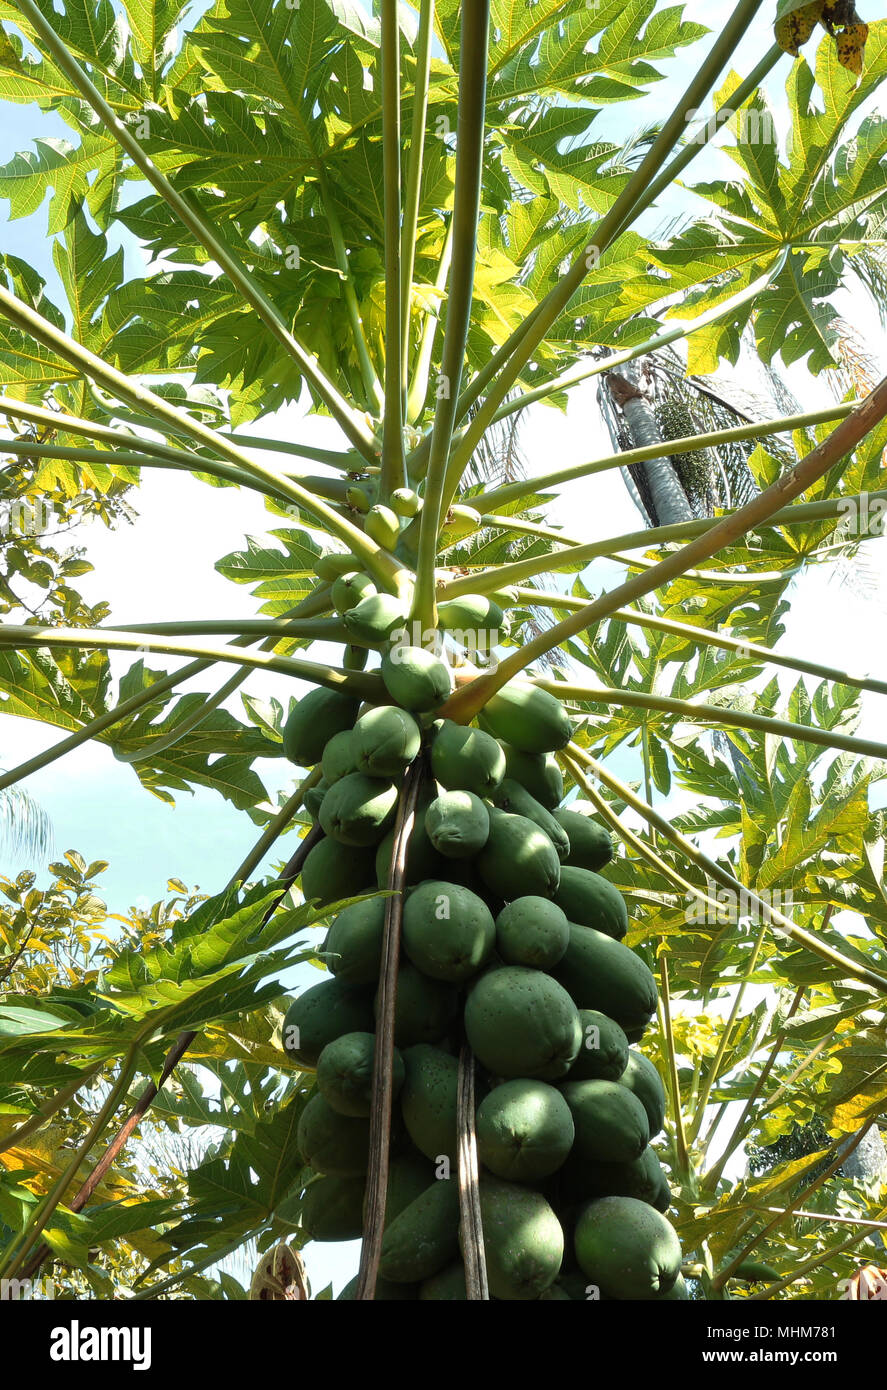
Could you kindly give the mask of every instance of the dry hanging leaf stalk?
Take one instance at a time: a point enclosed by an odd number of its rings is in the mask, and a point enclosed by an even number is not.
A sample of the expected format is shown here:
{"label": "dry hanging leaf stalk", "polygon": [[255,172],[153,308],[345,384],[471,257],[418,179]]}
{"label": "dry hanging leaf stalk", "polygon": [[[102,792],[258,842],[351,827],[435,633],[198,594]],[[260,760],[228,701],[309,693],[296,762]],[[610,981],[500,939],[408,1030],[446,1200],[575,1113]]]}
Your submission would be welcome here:
{"label": "dry hanging leaf stalk", "polygon": [[473,1054],[466,1043],[460,1050],[457,1098],[457,1137],[460,1226],[467,1298],[471,1300],[489,1300],[479,1188],[479,1173],[475,1121],[475,1070]]}

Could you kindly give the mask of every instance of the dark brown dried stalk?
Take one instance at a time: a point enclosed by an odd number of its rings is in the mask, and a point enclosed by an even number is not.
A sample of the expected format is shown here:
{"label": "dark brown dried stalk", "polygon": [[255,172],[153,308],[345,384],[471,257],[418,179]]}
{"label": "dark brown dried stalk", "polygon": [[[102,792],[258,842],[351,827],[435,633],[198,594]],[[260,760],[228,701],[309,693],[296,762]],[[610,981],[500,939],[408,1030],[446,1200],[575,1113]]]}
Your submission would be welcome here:
{"label": "dark brown dried stalk", "polygon": [[364,1228],[356,1300],[374,1300],[385,1218],[389,1170],[390,1132],[392,1107],[395,1010],[407,855],[423,771],[421,762],[418,758],[408,769],[398,807],[387,885],[392,894],[386,901],[382,959],[381,963],[370,1121],[370,1148]]}
{"label": "dark brown dried stalk", "polygon": [[457,1130],[460,1224],[467,1299],[472,1300],[489,1300],[479,1189],[479,1174],[475,1122],[475,1077],[474,1056],[466,1043],[460,1050],[457,1098]]}

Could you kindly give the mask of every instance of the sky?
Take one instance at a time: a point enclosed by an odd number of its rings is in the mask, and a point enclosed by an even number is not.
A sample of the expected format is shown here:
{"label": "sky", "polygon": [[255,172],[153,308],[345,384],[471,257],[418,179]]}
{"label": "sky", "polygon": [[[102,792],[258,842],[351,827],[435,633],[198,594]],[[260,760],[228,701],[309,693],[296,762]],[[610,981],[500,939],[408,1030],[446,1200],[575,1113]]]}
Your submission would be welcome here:
{"label": "sky", "polygon": [[[28,789],[51,817],[54,856],[69,848],[110,862],[100,886],[111,912],[149,904],[163,896],[170,876],[209,893],[217,891],[256,840],[256,830],[248,818],[210,791],[178,795],[174,809],[143,789],[132,771],[100,744],[85,747],[28,780]],[[113,533],[93,524],[75,539],[86,546],[95,571],[77,581],[87,603],[110,597],[113,622],[255,615],[248,587],[231,584],[213,569],[217,559],[281,524],[254,494],[204,487],[188,477],[148,469],[135,501],[137,520]],[[782,650],[887,677],[883,638],[886,591],[883,541],[870,546],[878,595],[873,603],[819,568],[794,587]],[[611,444],[596,407],[593,381],[574,389],[565,415],[538,405],[526,414],[521,441],[530,474],[611,453]],[[586,541],[641,528],[641,521],[617,470],[566,485],[550,513],[552,521]],[[665,114],[688,73],[683,57],[643,102],[609,108],[600,122],[601,133],[621,140],[634,126]],[[56,280],[49,256],[45,207],[26,219],[8,221],[8,204],[0,202],[0,250],[26,257],[46,275],[52,294]],[[40,135],[67,135],[66,126],[35,108],[4,106],[0,137],[0,165]],[[253,433],[297,437],[306,443],[339,447],[336,425],[294,406],[250,429]],[[0,767],[14,765],[56,741],[59,735],[34,722],[7,718],[0,723]],[[308,1272],[316,1290],[333,1278],[335,1292],[355,1268],[355,1246],[308,1247]],[[859,300],[842,310],[863,332],[872,351],[887,358],[874,309]],[[803,406],[820,406],[827,388],[796,368],[785,376]],[[250,693],[286,702],[294,685],[285,677],[263,673],[247,682]],[[690,0],[685,15],[717,29],[733,7],[716,0]],[[257,767],[273,800],[292,785],[291,769],[279,758]],[[759,25],[743,42],[733,65],[747,72],[770,41]],[[863,696],[862,734],[883,737],[883,717],[877,696]],[[594,589],[614,583],[616,568],[604,560],[591,566],[583,578]],[[646,221],[648,235],[686,204],[676,194]],[[767,84],[780,120],[782,83],[789,67],[786,58]],[[144,261],[137,244],[124,238],[127,274],[141,274]],[[687,808],[693,799],[679,791],[656,804],[669,815]],[[723,157],[705,152],[693,169],[702,178],[723,167]],[[27,862],[0,855],[0,872],[13,873]],[[637,770],[624,753],[612,763],[619,776]],[[211,675],[180,689],[215,689],[218,677]],[[310,967],[300,967],[295,986],[317,979]],[[113,657],[118,675],[130,665],[130,657]],[[238,696],[227,707],[243,717]]]}

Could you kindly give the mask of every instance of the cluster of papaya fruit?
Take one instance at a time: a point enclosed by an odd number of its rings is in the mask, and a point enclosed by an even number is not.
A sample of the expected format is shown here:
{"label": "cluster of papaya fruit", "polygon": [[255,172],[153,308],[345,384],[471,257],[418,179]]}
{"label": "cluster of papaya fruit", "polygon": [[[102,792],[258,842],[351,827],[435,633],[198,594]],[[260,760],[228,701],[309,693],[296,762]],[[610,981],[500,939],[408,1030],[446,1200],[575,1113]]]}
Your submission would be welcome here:
{"label": "cluster of papaya fruit", "polygon": [[[302,871],[302,894],[325,905],[387,886],[396,812],[406,771],[418,757],[424,770],[406,861],[401,958],[396,997],[392,1154],[377,1299],[465,1299],[466,1287],[460,1252],[457,1164],[457,1090],[460,1046],[467,1041],[477,1066],[480,1198],[489,1291],[495,1300],[686,1298],[677,1234],[666,1218],[670,1189],[650,1141],[663,1129],[666,1096],[653,1064],[634,1047],[656,1010],[656,983],[645,963],[622,943],[629,923],[624,899],[600,872],[614,853],[609,833],[579,801],[563,806],[564,780],[555,755],[571,738],[571,723],[558,699],[529,682],[511,682],[486,703],[475,727],[432,717],[451,689],[448,663],[423,649],[406,648],[383,655],[381,673],[392,703],[362,708],[343,693],[316,689],[295,707],[285,730],[285,751],[301,767],[320,765],[323,779],[305,800],[325,835],[309,852]],[[336,1242],[361,1236],[368,1159],[377,1000],[387,899],[367,896],[336,914],[321,951],[330,976],[295,998],[285,1020],[284,1038],[300,1065],[316,1071],[316,1088],[303,1111],[297,1135],[302,1157],[317,1176],[305,1188],[301,1220],[307,1239]],[[339,1296],[355,1297],[355,1280]]]}

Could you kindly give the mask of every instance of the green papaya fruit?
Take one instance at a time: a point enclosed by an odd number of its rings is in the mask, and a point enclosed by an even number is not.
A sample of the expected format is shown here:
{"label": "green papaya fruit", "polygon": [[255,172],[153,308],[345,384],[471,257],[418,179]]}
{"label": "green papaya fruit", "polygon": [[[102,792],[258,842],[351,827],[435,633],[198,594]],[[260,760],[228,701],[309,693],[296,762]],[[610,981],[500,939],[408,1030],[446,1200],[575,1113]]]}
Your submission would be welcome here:
{"label": "green papaya fruit", "polygon": [[477,858],[477,870],[490,890],[506,901],[525,896],[552,897],[557,890],[560,878],[560,864],[554,845],[537,825],[525,817],[490,809],[490,831],[486,844]]}
{"label": "green papaya fruit", "polygon": [[505,963],[546,970],[556,965],[563,956],[569,942],[569,923],[563,911],[547,898],[531,895],[517,898],[506,905],[496,918],[496,950]]}
{"label": "green papaya fruit", "polygon": [[566,833],[555,818],[518,782],[507,776],[490,795],[490,799],[494,805],[502,811],[524,817],[538,826],[553,844],[559,860],[563,862],[569,853],[570,843]]}
{"label": "green papaya fruit", "polygon": [[618,1083],[601,1080],[566,1081],[560,1088],[572,1114],[576,1130],[575,1151],[579,1156],[594,1162],[613,1163],[628,1163],[642,1154],[649,1141],[649,1124],[643,1107],[638,1099]]}
{"label": "green papaya fruit", "polygon": [[589,1161],[578,1155],[571,1155],[561,1170],[561,1197],[569,1203],[582,1202],[607,1196],[624,1196],[631,1197],[660,1209],[660,1201],[666,1181],[660,1162],[654,1150],[648,1145],[637,1158],[622,1163]]}
{"label": "green papaya fruit", "polygon": [[303,804],[304,808],[313,821],[317,821],[321,805],[326,792],[329,788],[329,784],[325,779],[321,779],[316,785],[307,789],[303,796]]}
{"label": "green papaya fruit", "polygon": [[365,1178],[360,1176],[351,1178],[318,1177],[306,1187],[301,1203],[300,1226],[307,1240],[325,1242],[349,1241],[361,1237],[363,1222],[363,1205],[365,1189]]}
{"label": "green papaya fruit", "polygon": [[398,516],[391,508],[381,504],[374,504],[367,513],[364,524],[367,535],[380,546],[391,551],[399,538],[400,528]]}
{"label": "green papaya fruit", "polygon": [[570,843],[570,852],[564,863],[569,866],[597,872],[613,859],[614,852],[612,838],[604,825],[589,814],[579,810],[588,803],[573,802],[569,807],[555,809],[552,814],[566,832]]}
{"label": "green papaya fruit", "polygon": [[[414,886],[426,879],[439,878],[448,868],[448,863],[437,853],[424,831],[424,827],[418,819],[408,845],[406,872],[406,887]],[[394,842],[394,832],[392,829],[379,845],[376,856],[376,879],[378,887],[383,888],[387,886],[389,870]]]}
{"label": "green papaya fruit", "polygon": [[458,859],[473,857],[484,847],[489,834],[489,812],[483,801],[472,792],[462,791],[444,791],[428,805],[425,814],[425,831],[431,843],[438,852],[448,858]]}
{"label": "green papaya fruit", "polygon": [[493,1178],[483,1178],[480,1183],[480,1200],[489,1291],[494,1298],[510,1301],[537,1300],[553,1283],[560,1269],[564,1251],[563,1231],[550,1205],[540,1193]]}
{"label": "green papaya fruit", "polygon": [[485,797],[501,782],[505,771],[505,756],[497,741],[483,731],[444,720],[436,725],[431,748],[431,766],[434,777],[444,789],[469,791],[480,797]]}
{"label": "green papaya fruit", "polygon": [[344,648],[342,663],[344,669],[350,671],[363,671],[367,665],[369,653],[367,648],[356,645],[350,644]]}
{"label": "green papaya fruit", "polygon": [[778,1282],[783,1277],[774,1268],[762,1262],[754,1260],[747,1260],[738,1266],[731,1277],[738,1280],[748,1282]]}
{"label": "green papaya fruit", "polygon": [[463,504],[454,504],[448,509],[440,531],[440,541],[442,546],[447,546],[476,532],[482,524],[481,514],[475,509]]}
{"label": "green papaya fruit", "polygon": [[569,1075],[570,1080],[583,1080],[598,1079],[612,1081],[619,1081],[628,1062],[629,1050],[627,1038],[622,1028],[612,1019],[597,1010],[579,1009],[583,1041]]}
{"label": "green papaya fruit", "polygon": [[344,1177],[356,1177],[366,1172],[369,1153],[369,1125],[368,1120],[348,1117],[334,1110],[320,1093],[315,1093],[306,1104],[300,1118],[297,1131],[297,1146],[303,1158],[314,1170],[327,1176]]}
{"label": "green papaya fruit", "polygon": [[397,627],[403,624],[405,617],[404,603],[390,594],[378,593],[364,598],[344,614],[343,619],[345,627],[353,640],[372,646],[382,646]]}
{"label": "green papaya fruit", "polygon": [[651,1137],[658,1135],[664,1127],[666,1108],[666,1098],[663,1083],[653,1063],[643,1054],[633,1049],[629,1049],[626,1067],[618,1079],[621,1085],[628,1088],[639,1100],[647,1113]]}
{"label": "green papaya fruit", "polygon": [[409,893],[404,907],[402,931],[404,950],[413,964],[430,978],[459,984],[476,974],[491,953],[495,939],[495,923],[487,905],[466,887],[441,880],[429,880],[419,885]]}
{"label": "green papaya fruit", "polygon": [[621,943],[594,929],[571,924],[569,945],[562,959],[553,970],[554,976],[570,994],[578,1008],[598,1010],[617,1022],[629,1036],[630,1030],[643,1029],[656,1010],[656,987],[654,977],[641,958]]}
{"label": "green papaya fruit", "polygon": [[569,1107],[560,1092],[545,1082],[520,1078],[507,1081],[495,1087],[480,1103],[476,1117],[478,1155],[485,1168],[498,1177],[515,1182],[532,1182],[551,1175],[562,1166],[573,1144],[574,1124]]}
{"label": "green papaya fruit", "polygon": [[314,566],[317,577],[327,583],[334,583],[339,576],[355,570],[358,566],[358,560],[349,552],[344,554],[336,552],[330,552],[316,557]]}
{"label": "green papaya fruit", "polygon": [[555,1080],[566,1075],[578,1052],[581,1036],[578,1012],[566,992],[546,973],[518,966],[505,966],[486,972],[476,980],[467,997],[464,1012],[464,1027],[469,1044],[483,1066],[496,1076]]}
{"label": "green papaya fruit", "polygon": [[390,1224],[400,1213],[426,1190],[434,1177],[433,1167],[423,1155],[412,1149],[407,1152],[392,1157],[390,1162],[385,1211],[385,1225]]}
{"label": "green papaya fruit", "polygon": [[408,1134],[419,1151],[433,1162],[444,1156],[449,1157],[453,1173],[457,1164],[456,1132],[458,1065],[457,1058],[430,1045],[419,1045],[406,1049],[403,1055],[405,1078],[400,1098],[401,1112]]}
{"label": "green papaya fruit", "polygon": [[347,848],[328,836],[313,846],[304,863],[301,876],[302,893],[306,902],[317,901],[324,906],[355,896],[374,885],[374,857],[371,849]]}
{"label": "green papaya fruit", "polygon": [[464,1266],[461,1260],[448,1266],[437,1274],[426,1280],[419,1286],[418,1297],[420,1301],[466,1301],[467,1295]]}
{"label": "green papaya fruit", "polygon": [[604,1298],[622,1300],[651,1300],[669,1292],[680,1274],[681,1252],[678,1237],[669,1222],[648,1204],[629,1197],[611,1196],[594,1201],[584,1208],[577,1223],[574,1240],[576,1257],[583,1272],[600,1290]]}
{"label": "green papaya fruit", "polygon": [[329,787],[342,778],[358,770],[353,730],[343,730],[332,737],[325,746],[321,762],[323,779]]}
{"label": "green papaya fruit", "polygon": [[351,728],[357,715],[360,702],[343,692],[317,687],[299,700],[288,717],[283,734],[284,756],[301,767],[312,767],[320,762],[327,742],[337,733]]}
{"label": "green papaya fruit", "polygon": [[561,868],[560,881],[554,896],[555,903],[561,907],[570,921],[577,925],[593,928],[621,942],[628,929],[628,911],[623,897],[609,881],[592,871],[563,864]]}
{"label": "green papaya fruit", "polygon": [[397,789],[393,783],[368,777],[361,773],[350,773],[334,783],[324,797],[319,816],[320,823],[326,835],[346,846],[357,847],[376,846],[394,821],[397,804]]}
{"label": "green papaya fruit", "polygon": [[423,500],[416,492],[408,488],[401,488],[392,492],[390,500],[392,508],[396,515],[403,518],[411,518],[417,515],[421,509]]}
{"label": "green papaya fruit", "polygon": [[371,999],[367,992],[355,989],[336,979],[326,979],[302,992],[289,1006],[283,1024],[282,1037],[284,1050],[301,1066],[311,1069],[315,1067],[322,1051],[334,1039],[344,1033],[371,1030],[373,1026],[373,1013]]}
{"label": "green papaya fruit", "polygon": [[377,587],[369,575],[361,571],[351,571],[338,577],[333,584],[331,594],[332,603],[337,613],[343,616],[366,598],[377,595]]}
{"label": "green papaya fruit", "polygon": [[399,970],[395,1012],[395,1043],[400,1049],[422,1043],[439,1043],[455,1022],[459,1012],[459,997],[455,987],[445,982],[430,978],[408,963],[404,963]]}
{"label": "green papaya fruit", "polygon": [[394,1282],[415,1283],[429,1279],[455,1260],[459,1247],[458,1237],[459,1217],[458,1183],[454,1177],[437,1179],[387,1226],[383,1235],[379,1271],[383,1277]]}
{"label": "green papaya fruit", "polygon": [[566,746],[572,736],[572,724],[561,703],[555,696],[526,681],[514,680],[503,686],[486,704],[479,719],[480,724],[496,737],[522,751],[540,753],[553,752]]}
{"label": "green papaya fruit", "polygon": [[[553,812],[564,796],[563,774],[553,754],[524,752],[505,743],[504,748],[506,760],[506,777],[518,782],[546,810]],[[569,834],[568,827],[564,826],[565,831]]]}
{"label": "green papaya fruit", "polygon": [[[441,629],[453,633],[473,634],[479,632],[497,632],[504,624],[504,614],[501,607],[486,595],[477,595],[467,594],[438,604],[438,622]],[[463,645],[470,646],[481,645],[466,640]]]}
{"label": "green papaya fruit", "polygon": [[[413,1300],[420,1296],[417,1289],[413,1286],[398,1284],[376,1277],[373,1301],[404,1301]],[[338,1295],[336,1301],[349,1301],[356,1300],[359,1276],[356,1276],[346,1284]]]}
{"label": "green papaya fruit", "polygon": [[368,513],[375,500],[377,486],[370,484],[348,486],[345,495],[346,501],[351,508],[363,514]]}
{"label": "green papaya fruit", "polygon": [[376,985],[379,976],[382,955],[385,909],[385,899],[372,897],[350,905],[337,914],[332,923],[323,946],[321,954],[331,973],[344,984],[354,987]]}
{"label": "green papaya fruit", "polygon": [[421,731],[415,719],[405,710],[393,705],[385,705],[372,708],[358,718],[352,732],[358,770],[374,777],[398,778],[416,757],[421,745]]}
{"label": "green papaya fruit", "polygon": [[[316,1077],[318,1091],[329,1106],[341,1115],[353,1118],[368,1118],[371,1113],[371,1096],[374,1065],[375,1033],[351,1032],[340,1036],[326,1045],[317,1062]],[[392,1092],[396,1097],[404,1081],[404,1063],[401,1053],[395,1048],[392,1075]]]}
{"label": "green papaya fruit", "polygon": [[433,653],[419,647],[396,644],[382,656],[381,675],[389,695],[402,707],[418,713],[426,713],[439,707],[452,692],[452,676],[448,664]]}

